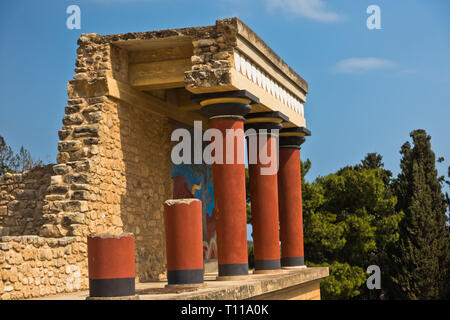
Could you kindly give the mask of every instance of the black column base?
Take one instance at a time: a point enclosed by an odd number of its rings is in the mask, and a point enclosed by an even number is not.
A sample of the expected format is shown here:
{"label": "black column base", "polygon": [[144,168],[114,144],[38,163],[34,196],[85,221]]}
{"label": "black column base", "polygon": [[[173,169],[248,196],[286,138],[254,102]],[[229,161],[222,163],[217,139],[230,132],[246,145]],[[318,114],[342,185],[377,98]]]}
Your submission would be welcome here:
{"label": "black column base", "polygon": [[134,276],[129,278],[125,278],[103,279],[89,279],[89,285],[90,297],[112,297],[131,296],[135,296],[135,280]]}
{"label": "black column base", "polygon": [[291,257],[281,258],[281,266],[284,267],[289,267],[302,266],[306,265],[304,263],[304,258],[303,256],[301,257]]}
{"label": "black column base", "polygon": [[275,259],[271,260],[255,260],[254,262],[255,266],[255,270],[277,270],[281,269],[280,259]]}
{"label": "black column base", "polygon": [[248,263],[244,263],[240,264],[219,264],[218,267],[219,277],[224,276],[235,276],[248,275]]}
{"label": "black column base", "polygon": [[202,269],[194,269],[192,270],[168,270],[167,274],[168,282],[169,285],[178,284],[194,284],[203,283],[204,279],[204,270]]}

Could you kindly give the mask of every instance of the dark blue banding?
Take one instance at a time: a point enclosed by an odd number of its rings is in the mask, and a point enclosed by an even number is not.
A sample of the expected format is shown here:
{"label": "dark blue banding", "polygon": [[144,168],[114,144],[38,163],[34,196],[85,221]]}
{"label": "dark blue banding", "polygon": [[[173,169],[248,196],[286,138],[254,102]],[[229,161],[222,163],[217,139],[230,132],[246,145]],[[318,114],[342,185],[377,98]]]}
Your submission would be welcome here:
{"label": "dark blue banding", "polygon": [[[210,104],[205,106],[201,108],[201,113],[209,118],[217,116],[229,115],[230,116],[240,116],[240,120],[244,120],[243,116],[245,116],[251,110],[251,106],[247,104],[235,102],[236,103],[226,103]],[[217,119],[223,119],[221,117]]]}
{"label": "dark blue banding", "polygon": [[131,278],[125,278],[103,279],[89,279],[89,283],[90,297],[108,297],[131,296],[135,296],[135,278],[133,277]]}
{"label": "dark blue banding", "polygon": [[287,146],[285,147],[295,146],[299,148],[300,148],[301,144],[303,144],[304,143],[306,139],[304,137],[298,136],[280,136],[279,139],[279,145],[280,147]]}
{"label": "dark blue banding", "polygon": [[254,260],[255,270],[278,270],[281,268],[280,261],[279,259],[274,259],[272,260]]}
{"label": "dark blue banding", "polygon": [[245,130],[252,128],[253,129],[257,130],[257,133],[259,133],[258,131],[261,129],[271,130],[276,129],[280,129],[282,128],[282,124],[277,122],[260,122],[258,123],[249,123],[244,125]]}
{"label": "dark blue banding", "polygon": [[288,257],[284,258],[281,258],[281,266],[285,267],[296,266],[303,266],[304,264],[304,257]]}
{"label": "dark blue banding", "polygon": [[248,265],[247,263],[243,263],[241,264],[219,264],[218,266],[219,276],[231,276],[244,275],[248,275]]}
{"label": "dark blue banding", "polygon": [[167,276],[168,278],[168,284],[194,284],[203,283],[204,270],[202,269],[195,269],[193,270],[168,270]]}

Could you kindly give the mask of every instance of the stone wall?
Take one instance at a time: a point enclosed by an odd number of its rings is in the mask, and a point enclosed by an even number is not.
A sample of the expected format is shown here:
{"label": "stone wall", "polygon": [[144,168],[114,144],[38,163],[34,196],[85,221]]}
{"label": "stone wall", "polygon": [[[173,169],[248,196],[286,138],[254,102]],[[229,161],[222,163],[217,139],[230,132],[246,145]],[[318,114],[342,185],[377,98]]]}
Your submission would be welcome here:
{"label": "stone wall", "polygon": [[0,300],[21,299],[75,291],[88,288],[87,261],[85,257],[87,249],[84,238],[76,237],[65,237],[57,239],[50,239],[37,236],[5,236],[0,238]]}
{"label": "stone wall", "polygon": [[42,208],[44,204],[44,199],[51,180],[52,170],[53,165],[46,165],[48,166],[39,167],[20,173],[11,174],[7,173],[0,177],[0,236],[38,235],[42,222]]}
{"label": "stone wall", "polygon": [[[70,226],[67,235],[83,235],[106,232],[112,233],[131,232],[136,236],[136,276],[142,281],[165,277],[165,255],[163,209],[163,202],[171,197],[172,185],[170,174],[171,165],[170,154],[170,130],[167,118],[153,113],[148,109],[128,104],[98,92],[95,83],[107,76],[123,82],[128,80],[128,52],[103,41],[101,36],[94,34],[85,34],[79,40],[76,74],[68,86],[69,104],[79,106],[74,110],[66,110],[66,117],[75,118],[77,123],[69,121],[62,131],[58,162],[72,166],[73,162],[87,161],[88,165],[82,173],[86,193],[75,198],[70,194],[71,200],[88,200],[83,225],[78,226],[73,221],[69,221]],[[75,226],[87,229],[74,233],[70,231]]]}
{"label": "stone wall", "polygon": [[[90,80],[86,86],[90,88],[90,83],[99,78],[113,75],[111,46],[107,44],[98,44],[93,41],[99,35],[82,35],[78,41],[77,57],[74,79],[68,83],[68,103],[65,109],[65,115],[62,120],[63,125],[58,134],[60,139],[58,146],[57,165],[55,165],[50,188],[46,197],[47,202],[43,209],[43,225],[39,235],[46,237],[85,236],[93,232],[100,232],[104,229],[109,232],[120,232],[120,226],[113,228],[104,225],[103,217],[109,214],[108,212],[97,212],[94,207],[99,195],[92,193],[92,185],[91,175],[100,169],[92,165],[100,163],[99,142],[105,140],[101,135],[109,124],[104,112],[108,99],[102,94],[76,85]],[[120,72],[120,67],[116,67],[116,71]]]}
{"label": "stone wall", "polygon": [[[0,235],[14,235],[18,237],[4,237],[0,239],[0,268],[1,272],[0,299],[14,299],[32,297],[87,288],[87,263],[86,240],[90,233],[113,233],[132,232],[136,239],[136,275],[138,280],[145,281],[165,277],[165,242],[163,212],[163,202],[172,197],[173,184],[171,178],[170,137],[173,127],[168,118],[154,113],[148,108],[130,104],[109,95],[104,83],[107,77],[124,83],[128,83],[128,52],[114,45],[115,40],[146,39],[177,35],[191,37],[193,46],[192,71],[187,73],[187,86],[199,86],[209,82],[213,85],[230,66],[233,46],[230,42],[237,29],[233,23],[225,22],[216,26],[199,28],[195,30],[185,29],[106,36],[95,34],[84,34],[79,38],[74,78],[68,82],[68,100],[59,134],[57,164],[48,166],[37,172],[5,176],[0,183]],[[81,278],[78,285],[71,284],[73,271]]]}
{"label": "stone wall", "polygon": [[192,70],[185,73],[185,81],[186,87],[198,88],[199,87],[212,87],[231,83],[229,69],[234,64],[233,53],[233,49],[236,45],[237,24],[235,20],[231,19],[217,20],[215,30],[206,37],[200,33],[193,41],[193,55],[191,58],[192,66]]}
{"label": "stone wall", "polygon": [[[107,96],[103,91],[97,91],[96,82],[107,76],[122,81],[127,81],[128,53],[107,43],[98,43],[99,35],[90,34],[80,37],[74,79],[68,83],[68,100],[59,136],[57,164],[47,166],[39,171],[5,176],[0,182],[0,224],[2,235],[17,235],[17,237],[0,237],[0,299],[17,299],[85,289],[88,285],[86,239],[89,234],[107,232],[112,233],[133,232],[136,239],[136,277],[141,281],[165,278],[165,255],[163,209],[163,202],[171,197],[172,191],[170,151],[170,131],[168,118],[157,115],[144,108],[139,108]],[[80,277],[76,285],[71,285],[73,271]]]}
{"label": "stone wall", "polygon": [[92,195],[90,202],[92,206],[92,214],[96,214],[96,219],[92,218],[88,222],[97,225],[90,225],[90,231],[119,233],[124,232],[130,232],[135,235],[136,247],[136,275],[142,281],[165,277],[165,257],[163,207],[164,201],[171,198],[172,186],[170,175],[171,164],[170,155],[170,132],[167,118],[156,115],[147,110],[134,107],[126,103],[112,99],[107,99],[103,106],[103,112],[105,116],[101,123],[99,146],[99,156],[93,159],[91,175]]}

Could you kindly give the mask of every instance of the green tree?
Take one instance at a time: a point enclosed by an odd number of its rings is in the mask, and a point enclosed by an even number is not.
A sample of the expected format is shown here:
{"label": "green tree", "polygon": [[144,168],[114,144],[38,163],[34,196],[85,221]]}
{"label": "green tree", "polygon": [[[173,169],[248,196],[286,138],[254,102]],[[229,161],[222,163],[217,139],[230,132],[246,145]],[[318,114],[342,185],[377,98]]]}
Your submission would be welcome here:
{"label": "green tree", "polygon": [[360,287],[366,282],[366,275],[363,269],[358,266],[351,266],[347,263],[341,263],[336,260],[333,264],[325,263],[319,264],[309,263],[310,267],[319,266],[325,266],[329,267],[330,274],[328,277],[321,281],[321,298],[325,300],[343,300],[360,295]]}
{"label": "green tree", "polygon": [[16,172],[21,172],[25,170],[29,170],[35,167],[43,165],[41,160],[36,160],[32,157],[30,152],[22,146],[21,147],[18,154],[16,155],[17,163]]}
{"label": "green tree", "polygon": [[381,169],[382,178],[384,182],[387,189],[390,189],[391,186],[392,172],[389,170],[384,169],[384,164],[382,160],[382,156],[376,153],[368,153],[365,158],[361,161],[361,165],[359,165],[359,168],[364,169]]}
{"label": "green tree", "polygon": [[11,148],[6,143],[3,137],[1,135],[0,138],[0,176],[7,172],[15,172],[16,166],[17,168],[17,162],[16,164],[17,159],[14,154],[14,153]]}
{"label": "green tree", "polygon": [[[447,210],[449,219],[447,225],[448,246],[450,249],[450,197],[447,191],[446,193],[446,197],[448,212]],[[447,291],[446,298],[448,300],[450,300],[450,259],[448,259],[447,268],[447,278],[446,282],[447,286],[446,291]],[[450,187],[450,166],[448,167],[447,176],[448,180],[445,180],[445,184],[449,187]]]}
{"label": "green tree", "polygon": [[382,156],[376,153],[368,153],[365,158],[361,162],[361,168],[366,169],[371,169],[382,168],[384,167],[384,163],[382,161]]}
{"label": "green tree", "polygon": [[398,198],[397,209],[406,212],[399,226],[400,239],[391,249],[392,256],[391,275],[392,299],[436,299],[444,296],[446,289],[446,280],[448,269],[449,250],[448,245],[448,230],[446,226],[446,202],[441,190],[441,185],[438,180],[438,175],[435,166],[436,159],[431,147],[431,137],[422,129],[412,131],[410,135],[413,141],[414,147],[407,141],[401,148],[401,171],[395,182],[395,190]]}
{"label": "green tree", "polygon": [[31,169],[42,164],[42,160],[35,160],[31,155],[29,151],[22,146],[20,149],[18,154],[14,154],[14,153],[10,146],[7,145],[3,137],[0,135],[0,176],[7,172],[13,173]]}
{"label": "green tree", "polygon": [[376,165],[365,166],[364,159],[361,165],[349,166],[341,169],[337,173],[317,178],[313,183],[303,182],[303,200],[305,256],[309,264],[324,264],[330,266],[330,277],[323,280],[321,286],[324,296],[330,299],[348,299],[365,293],[365,287],[364,282],[367,276],[364,272],[369,265],[374,264],[379,265],[381,270],[385,269],[386,261],[385,249],[389,243],[397,241],[398,237],[398,224],[403,214],[395,209],[396,200],[391,191],[388,183],[384,180],[386,173],[382,168],[381,157],[378,162],[370,162]]}

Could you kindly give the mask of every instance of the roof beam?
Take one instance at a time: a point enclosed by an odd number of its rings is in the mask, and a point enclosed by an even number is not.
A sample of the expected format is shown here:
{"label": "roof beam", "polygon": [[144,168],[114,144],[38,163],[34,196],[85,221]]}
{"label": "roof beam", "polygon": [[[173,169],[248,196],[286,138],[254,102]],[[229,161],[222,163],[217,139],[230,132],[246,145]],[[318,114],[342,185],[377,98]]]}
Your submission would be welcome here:
{"label": "roof beam", "polygon": [[131,86],[141,90],[146,90],[163,89],[184,87],[184,72],[191,69],[191,62],[190,58],[181,58],[183,59],[178,59],[141,63],[129,64],[128,70],[129,82]]}

